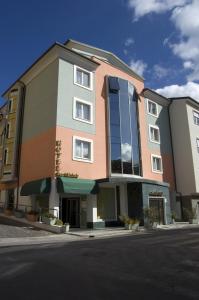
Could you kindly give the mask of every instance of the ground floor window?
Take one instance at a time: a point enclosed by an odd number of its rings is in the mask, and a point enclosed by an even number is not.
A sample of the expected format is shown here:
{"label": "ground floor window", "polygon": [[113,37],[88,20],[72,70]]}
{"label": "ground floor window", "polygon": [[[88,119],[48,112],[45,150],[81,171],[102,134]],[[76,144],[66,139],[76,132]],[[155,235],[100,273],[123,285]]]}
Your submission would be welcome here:
{"label": "ground floor window", "polygon": [[117,217],[116,210],[116,204],[115,193],[115,189],[113,188],[100,188],[100,189],[97,200],[97,213],[99,218],[105,220],[116,220],[116,215]]}

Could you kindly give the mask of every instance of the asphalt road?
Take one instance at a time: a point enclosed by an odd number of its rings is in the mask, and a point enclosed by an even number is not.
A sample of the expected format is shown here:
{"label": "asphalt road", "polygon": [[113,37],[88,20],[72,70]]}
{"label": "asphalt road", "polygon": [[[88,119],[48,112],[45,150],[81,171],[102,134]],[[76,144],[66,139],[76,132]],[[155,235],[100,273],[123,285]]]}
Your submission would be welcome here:
{"label": "asphalt road", "polygon": [[187,230],[173,230],[146,235],[133,236],[81,241],[67,243],[11,247],[0,247],[0,299],[5,300],[15,299],[26,300],[39,299],[56,300],[71,300],[86,299],[90,300],[131,299],[141,300],[150,299],[169,299],[173,300],[194,299],[199,299],[199,229]]}

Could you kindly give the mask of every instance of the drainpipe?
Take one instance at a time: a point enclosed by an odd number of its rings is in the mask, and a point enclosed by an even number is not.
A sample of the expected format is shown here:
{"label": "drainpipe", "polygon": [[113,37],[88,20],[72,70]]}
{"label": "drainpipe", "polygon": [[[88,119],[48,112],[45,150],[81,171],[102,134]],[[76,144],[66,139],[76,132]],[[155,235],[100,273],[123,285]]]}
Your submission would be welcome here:
{"label": "drainpipe", "polygon": [[16,167],[17,185],[17,194],[16,205],[16,209],[18,209],[19,199],[19,183],[20,173],[21,155],[22,136],[23,130],[24,112],[25,101],[26,91],[26,86],[23,81],[19,81],[20,85],[22,85],[21,90],[22,90],[21,92],[20,103],[18,103],[19,107],[19,113],[18,118],[19,122],[17,128],[18,129],[17,138],[18,142],[17,140],[18,147],[17,152]]}

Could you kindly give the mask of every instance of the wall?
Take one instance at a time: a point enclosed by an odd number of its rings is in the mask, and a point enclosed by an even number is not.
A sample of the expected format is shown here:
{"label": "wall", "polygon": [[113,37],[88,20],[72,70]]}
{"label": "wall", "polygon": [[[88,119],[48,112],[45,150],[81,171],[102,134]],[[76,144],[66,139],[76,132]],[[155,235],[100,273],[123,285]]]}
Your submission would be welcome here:
{"label": "wall", "polygon": [[22,140],[20,176],[20,185],[26,182],[45,177],[50,177],[54,175],[54,167],[55,169],[54,159],[56,128],[57,96],[58,72],[58,60],[56,60],[49,65],[38,75],[28,83],[26,90],[24,113],[23,133]]}
{"label": "wall", "polygon": [[176,175],[177,191],[184,195],[188,195],[196,190],[195,184],[194,171],[193,173],[194,168],[193,163],[191,146],[190,135],[188,121],[187,111],[185,101],[181,100],[174,100],[171,106],[170,115],[173,146],[175,167]]}
{"label": "wall", "polygon": [[194,192],[199,193],[199,179],[198,181],[199,175],[199,153],[197,147],[196,141],[197,137],[199,140],[199,126],[195,124],[194,125],[193,115],[193,111],[197,111],[199,114],[199,110],[196,109],[192,106],[188,104],[186,106],[188,120],[190,136],[190,140],[192,152],[190,155],[192,154],[193,162],[193,168],[195,168],[191,171],[194,172],[194,181],[196,186],[194,191],[191,192]]}

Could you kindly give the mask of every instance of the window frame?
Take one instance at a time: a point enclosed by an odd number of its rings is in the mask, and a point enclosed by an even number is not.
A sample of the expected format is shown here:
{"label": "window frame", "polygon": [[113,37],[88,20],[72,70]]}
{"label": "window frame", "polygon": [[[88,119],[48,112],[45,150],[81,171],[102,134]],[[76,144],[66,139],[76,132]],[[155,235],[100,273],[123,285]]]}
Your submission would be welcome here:
{"label": "window frame", "polygon": [[[159,144],[161,143],[160,136],[160,130],[158,126],[149,124],[149,136],[150,142],[154,143]],[[159,140],[157,141],[152,139],[151,130],[151,128],[159,130],[158,131]]]}
{"label": "window frame", "polygon": [[[82,137],[77,136],[73,136],[73,149],[72,154],[73,152],[72,158],[74,161],[78,161],[88,163],[92,163],[94,162],[93,147],[93,140]],[[78,140],[83,142],[87,142],[90,143],[90,159],[79,158],[75,156],[76,145],[76,141]]]}
{"label": "window frame", "polygon": [[[199,112],[195,110],[193,110],[193,120],[195,125],[199,126]],[[198,123],[195,123],[195,118],[194,114],[195,112],[198,116]],[[196,118],[197,118],[197,117],[196,116]]]}
{"label": "window frame", "polygon": [[[147,99],[147,113],[152,116],[157,118],[159,114],[158,107],[157,103],[149,99]],[[151,113],[149,110],[149,102],[153,103],[154,105],[155,103],[156,109],[156,114]]]}
{"label": "window frame", "polygon": [[[8,157],[9,149],[7,148],[5,148],[4,151],[3,164],[4,166],[8,165]],[[5,158],[5,151],[7,153],[6,156],[6,161]]]}
{"label": "window frame", "polygon": [[196,141],[196,145],[197,151],[199,154],[199,138],[197,136]]}
{"label": "window frame", "polygon": [[[6,127],[6,134],[5,135],[8,140],[10,138],[10,134],[11,124],[10,122],[7,122]],[[9,128],[7,131],[7,126]]]}
{"label": "window frame", "polygon": [[[92,91],[93,89],[93,72],[87,70],[83,68],[76,65],[74,65],[74,84],[86,89]],[[88,73],[90,77],[90,86],[88,87],[78,83],[77,80],[77,71],[78,69],[85,73]]]}
{"label": "window frame", "polygon": [[[75,97],[73,99],[73,119],[75,119],[75,120],[89,124],[93,124],[93,103],[79,98]],[[89,105],[90,107],[90,121],[76,117],[77,108],[76,106],[77,102],[79,102],[83,104]]]}
{"label": "window frame", "polygon": [[8,113],[12,113],[13,111],[13,99],[9,99],[8,110],[9,110]]}
{"label": "window frame", "polygon": [[[154,154],[151,154],[151,162],[152,172],[154,173],[163,174],[163,167],[162,160],[162,156]],[[160,160],[161,166],[161,170],[155,170],[153,164],[153,158],[159,158]]]}

